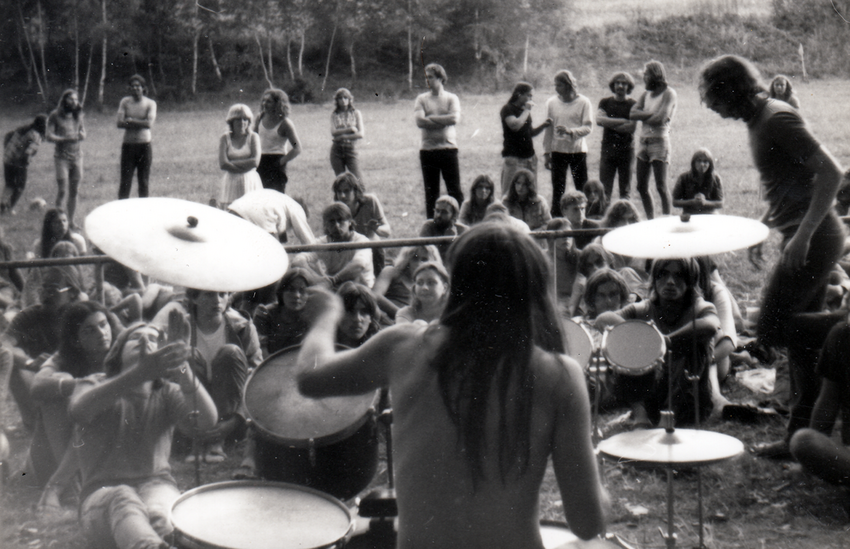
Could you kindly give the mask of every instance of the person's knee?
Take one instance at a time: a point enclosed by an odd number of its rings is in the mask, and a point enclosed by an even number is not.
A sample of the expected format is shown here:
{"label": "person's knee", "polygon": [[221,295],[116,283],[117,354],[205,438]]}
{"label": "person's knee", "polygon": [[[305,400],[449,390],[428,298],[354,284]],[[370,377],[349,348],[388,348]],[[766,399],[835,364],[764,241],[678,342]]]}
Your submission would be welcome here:
{"label": "person's knee", "polygon": [[791,438],[789,444],[789,448],[793,456],[802,463],[805,463],[810,456],[815,453],[817,448],[825,437],[822,433],[809,428],[804,428],[796,431]]}
{"label": "person's knee", "polygon": [[219,349],[213,360],[213,367],[219,366],[229,371],[236,370],[242,370],[247,368],[247,358],[245,353],[240,346],[233,344],[226,344]]}

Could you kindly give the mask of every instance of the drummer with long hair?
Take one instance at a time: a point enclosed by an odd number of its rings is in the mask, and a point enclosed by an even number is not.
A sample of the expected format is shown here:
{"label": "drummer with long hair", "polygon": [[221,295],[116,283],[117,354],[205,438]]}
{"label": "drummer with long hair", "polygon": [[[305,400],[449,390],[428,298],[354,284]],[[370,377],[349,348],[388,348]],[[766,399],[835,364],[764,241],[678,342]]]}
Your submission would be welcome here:
{"label": "drummer with long hair", "polygon": [[542,479],[551,456],[572,533],[585,540],[604,533],[604,496],[591,443],[589,402],[580,367],[564,354],[562,331],[552,296],[549,267],[542,251],[530,238],[509,227],[485,222],[460,236],[450,250],[451,291],[440,321],[428,325],[404,324],[383,330],[358,349],[336,353],[334,342],[343,311],[339,298],[319,289],[313,291],[307,306],[314,320],[298,359],[301,392],[314,397],[367,393],[379,386],[388,387],[393,397],[396,485],[398,509],[398,547],[543,547],[539,530],[538,500]]}

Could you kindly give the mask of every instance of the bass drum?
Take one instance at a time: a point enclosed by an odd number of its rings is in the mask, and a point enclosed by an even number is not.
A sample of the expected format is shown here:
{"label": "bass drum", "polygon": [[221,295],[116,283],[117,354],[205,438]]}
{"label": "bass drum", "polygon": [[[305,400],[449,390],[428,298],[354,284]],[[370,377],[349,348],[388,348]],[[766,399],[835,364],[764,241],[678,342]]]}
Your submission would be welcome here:
{"label": "bass drum", "polygon": [[286,547],[296,547],[300,549],[341,549],[351,535],[354,525],[350,511],[338,500],[321,492],[300,486],[260,481],[231,481],[205,485],[186,492],[173,504],[171,516],[174,527],[174,543],[181,549],[274,549]]}
{"label": "bass drum", "polygon": [[255,433],[255,457],[257,472],[264,479],[286,482],[307,486],[345,500],[353,497],[369,485],[377,470],[378,458],[378,443],[375,408],[378,402],[380,391],[363,395],[314,399],[302,395],[298,389],[294,366],[301,346],[295,346],[282,350],[270,356],[253,372],[246,383],[244,399],[247,414]]}

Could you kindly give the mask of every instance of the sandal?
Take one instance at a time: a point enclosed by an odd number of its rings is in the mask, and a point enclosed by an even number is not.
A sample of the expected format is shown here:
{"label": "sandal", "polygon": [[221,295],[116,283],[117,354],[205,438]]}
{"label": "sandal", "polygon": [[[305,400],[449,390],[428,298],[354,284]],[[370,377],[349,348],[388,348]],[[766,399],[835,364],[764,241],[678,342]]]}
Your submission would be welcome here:
{"label": "sandal", "polygon": [[207,452],[204,456],[204,461],[209,464],[222,463],[227,459],[227,456],[220,444],[211,446],[207,451]]}
{"label": "sandal", "polygon": [[260,478],[252,467],[245,465],[240,465],[234,472],[231,476],[231,480],[257,480]]}

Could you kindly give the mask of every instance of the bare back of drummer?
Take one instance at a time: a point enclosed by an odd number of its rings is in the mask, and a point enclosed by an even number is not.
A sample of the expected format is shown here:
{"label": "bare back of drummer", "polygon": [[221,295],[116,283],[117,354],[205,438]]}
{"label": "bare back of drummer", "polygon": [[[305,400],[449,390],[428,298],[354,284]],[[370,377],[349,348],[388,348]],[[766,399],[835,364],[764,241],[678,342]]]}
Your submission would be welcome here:
{"label": "bare back of drummer", "polygon": [[[335,354],[332,339],[341,313],[339,302],[326,292],[314,291],[308,304],[314,324],[303,345],[299,362],[301,391],[314,397],[374,391],[376,386],[388,386],[393,399],[395,476],[399,514],[398,547],[542,548],[538,511],[539,492],[550,455],[572,532],[586,540],[604,532],[604,499],[590,439],[589,402],[580,367],[562,353],[560,326],[547,288],[548,268],[541,251],[531,239],[506,226],[483,222],[459,237],[451,252],[452,293],[440,320],[427,326],[405,324],[384,330],[358,349]],[[514,315],[523,315],[527,326],[517,327]],[[457,379],[479,378],[474,388]],[[467,315],[475,315],[481,320],[469,323]]]}

